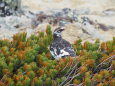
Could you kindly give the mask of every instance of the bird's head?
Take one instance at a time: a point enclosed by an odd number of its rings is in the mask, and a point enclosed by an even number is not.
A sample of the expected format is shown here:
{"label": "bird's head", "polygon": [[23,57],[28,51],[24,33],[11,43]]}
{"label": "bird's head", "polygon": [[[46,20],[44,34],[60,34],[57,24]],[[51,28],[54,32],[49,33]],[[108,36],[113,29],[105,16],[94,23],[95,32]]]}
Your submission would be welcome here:
{"label": "bird's head", "polygon": [[60,38],[61,36],[62,31],[64,31],[64,28],[63,27],[59,27],[55,29],[53,33],[53,37],[56,38]]}

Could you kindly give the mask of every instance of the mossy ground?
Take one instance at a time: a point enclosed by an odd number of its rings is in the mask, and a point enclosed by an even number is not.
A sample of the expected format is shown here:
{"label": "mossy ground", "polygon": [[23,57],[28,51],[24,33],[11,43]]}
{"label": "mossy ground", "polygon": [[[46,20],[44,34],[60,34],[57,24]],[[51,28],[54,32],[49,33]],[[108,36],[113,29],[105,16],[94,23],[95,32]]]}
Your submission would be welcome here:
{"label": "mossy ground", "polygon": [[113,40],[106,42],[100,43],[100,41],[96,40],[94,44],[90,43],[91,42],[86,42],[83,44],[81,44],[82,40],[77,40],[73,45],[74,48],[78,56],[74,58],[70,57],[64,59],[60,59],[59,61],[54,60],[49,51],[48,47],[50,44],[52,40],[52,34],[50,26],[48,26],[45,33],[41,32],[40,31],[38,35],[32,35],[28,38],[26,37],[27,33],[22,33],[14,35],[12,41],[6,40],[8,39],[0,40],[0,86],[68,86],[72,85],[87,86],[115,86],[115,38],[113,38]]}

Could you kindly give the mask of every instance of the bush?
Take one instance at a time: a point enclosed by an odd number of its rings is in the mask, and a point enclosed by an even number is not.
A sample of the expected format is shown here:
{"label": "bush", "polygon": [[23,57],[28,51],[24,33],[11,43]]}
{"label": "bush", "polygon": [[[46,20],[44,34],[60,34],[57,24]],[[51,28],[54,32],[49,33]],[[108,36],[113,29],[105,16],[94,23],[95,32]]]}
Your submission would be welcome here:
{"label": "bush", "polygon": [[0,86],[56,86],[61,85],[59,86],[75,85],[96,86],[115,86],[115,77],[114,79],[115,72],[114,68],[115,62],[113,59],[115,59],[115,38],[111,41],[100,43],[98,39],[94,44],[93,44],[89,42],[85,42],[83,45],[81,44],[82,40],[77,40],[73,45],[74,49],[76,50],[76,54],[80,56],[73,58],[69,57],[64,59],[60,59],[59,61],[53,60],[51,59],[53,58],[50,53],[48,47],[50,44],[52,40],[52,35],[51,28],[49,25],[45,33],[41,32],[40,31],[38,35],[32,35],[28,38],[26,37],[26,33],[22,33],[14,35],[12,41],[6,40],[0,40]]}

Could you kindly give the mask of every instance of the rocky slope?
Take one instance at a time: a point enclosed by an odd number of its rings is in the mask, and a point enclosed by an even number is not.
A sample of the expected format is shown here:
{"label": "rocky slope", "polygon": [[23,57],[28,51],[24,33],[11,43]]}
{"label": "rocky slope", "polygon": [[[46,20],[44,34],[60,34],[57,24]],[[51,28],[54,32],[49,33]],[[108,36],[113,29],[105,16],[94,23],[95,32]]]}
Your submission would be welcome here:
{"label": "rocky slope", "polygon": [[[74,42],[75,40],[80,38],[84,40],[88,40],[92,41],[96,39],[99,39],[103,41],[111,40],[114,35],[115,37],[115,23],[114,25],[115,19],[115,4],[114,6],[115,1],[113,0],[30,0],[22,0],[22,6],[21,4],[22,13],[16,15],[5,17],[0,17],[0,39],[8,38],[11,39],[12,35],[19,32],[23,32],[23,31],[28,33],[28,36],[36,33],[39,31],[45,31],[46,26],[50,23],[52,27],[52,32],[56,27],[61,26],[65,27],[66,30],[63,33],[63,37],[67,40],[71,42]],[[83,19],[81,19],[85,17],[87,18]],[[88,17],[88,21],[87,19]]]}

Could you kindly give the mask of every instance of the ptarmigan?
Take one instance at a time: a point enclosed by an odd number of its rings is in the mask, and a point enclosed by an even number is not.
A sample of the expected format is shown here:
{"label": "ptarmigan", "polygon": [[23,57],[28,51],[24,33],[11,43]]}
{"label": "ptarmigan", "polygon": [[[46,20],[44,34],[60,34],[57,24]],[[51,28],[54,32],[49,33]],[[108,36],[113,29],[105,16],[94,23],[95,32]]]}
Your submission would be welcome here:
{"label": "ptarmigan", "polygon": [[61,33],[61,32],[65,30],[61,27],[59,27],[55,29],[53,33],[53,40],[50,46],[50,51],[53,57],[57,60],[60,60],[58,59],[62,58],[69,56],[74,57],[76,56],[75,52],[70,43],[62,38]]}

